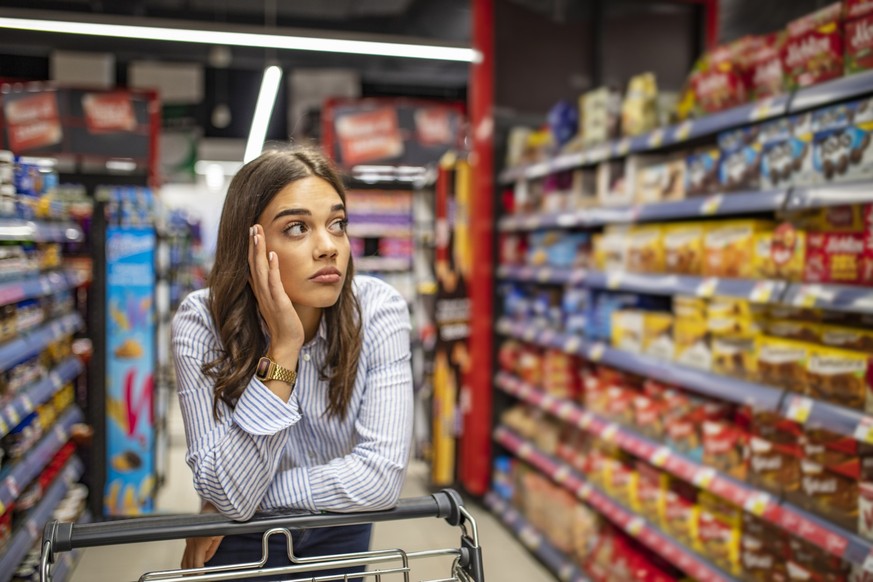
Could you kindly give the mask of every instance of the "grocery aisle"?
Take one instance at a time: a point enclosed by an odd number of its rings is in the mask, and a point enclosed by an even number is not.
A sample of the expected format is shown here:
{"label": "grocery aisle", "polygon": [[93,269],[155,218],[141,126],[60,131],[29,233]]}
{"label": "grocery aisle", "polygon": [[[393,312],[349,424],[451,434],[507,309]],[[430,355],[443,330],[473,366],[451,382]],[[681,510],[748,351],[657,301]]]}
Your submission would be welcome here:
{"label": "grocery aisle", "polygon": [[[184,543],[173,541],[121,546],[93,548],[85,551],[70,582],[89,582],[135,580],[144,572],[178,567]],[[478,506],[468,506],[479,525],[481,542],[485,550],[485,572],[489,580],[547,581],[554,578],[484,509]],[[199,504],[190,484],[190,471],[184,461],[185,447],[183,427],[177,403],[173,401],[168,418],[170,446],[168,479],[166,485],[159,493],[156,503],[158,511],[166,513],[185,513],[196,511]],[[458,529],[436,520],[431,522],[418,520],[406,522],[377,524],[374,534],[372,548],[400,548],[409,551],[458,546]],[[403,492],[404,497],[426,495],[427,466],[419,462],[412,462]],[[449,571],[450,560],[437,558],[417,563],[412,580],[428,580],[444,578]]]}

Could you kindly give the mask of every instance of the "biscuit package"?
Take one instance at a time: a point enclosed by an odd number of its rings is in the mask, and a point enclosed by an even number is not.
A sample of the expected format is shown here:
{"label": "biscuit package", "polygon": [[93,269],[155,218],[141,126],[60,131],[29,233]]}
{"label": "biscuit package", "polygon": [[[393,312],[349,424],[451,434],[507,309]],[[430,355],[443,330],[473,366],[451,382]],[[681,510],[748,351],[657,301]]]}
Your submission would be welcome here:
{"label": "biscuit package", "polygon": [[704,148],[689,155],[686,160],[685,191],[687,196],[697,196],[710,194],[716,192],[719,188],[719,172],[721,156],[721,150],[717,148]]}
{"label": "biscuit package", "polygon": [[749,190],[757,190],[760,186],[761,145],[757,138],[757,127],[753,127],[725,132],[719,135],[718,140],[721,151],[721,157],[719,171],[719,185],[721,190],[726,191]]}
{"label": "biscuit package", "polygon": [[812,397],[858,410],[873,412],[873,399],[871,393],[871,355],[866,353],[814,345],[810,350],[806,370],[807,389]]}
{"label": "biscuit package", "polygon": [[642,164],[637,167],[635,175],[635,202],[641,204],[665,201],[682,200],[685,196],[686,168],[685,159],[677,159],[663,158],[656,161]]}
{"label": "biscuit package", "polygon": [[711,370],[713,365],[713,358],[706,318],[690,317],[676,317],[674,321],[674,358],[677,363],[687,366],[705,370]]}
{"label": "biscuit package", "polygon": [[784,71],[781,56],[782,47],[785,41],[785,35],[780,32],[763,36],[759,45],[750,51],[746,81],[750,100],[758,100],[777,95],[784,91]]}
{"label": "biscuit package", "polygon": [[762,335],[758,337],[756,347],[757,360],[756,365],[756,371],[758,378],[761,383],[784,388],[801,393],[807,393],[807,379],[806,368],[813,346],[807,343],[789,340]]}
{"label": "biscuit package", "polygon": [[852,74],[873,68],[873,15],[870,3],[847,0],[845,31],[845,74]]}
{"label": "biscuit package", "polygon": [[773,227],[772,222],[760,220],[734,220],[714,224],[707,232],[704,241],[704,252],[705,256],[703,274],[705,276],[736,278],[752,278],[755,274],[755,238],[758,233],[772,231]]}
{"label": "biscuit package", "polygon": [[703,242],[707,227],[706,223],[681,223],[673,225],[667,225],[663,227],[664,271],[671,274],[692,275],[699,275],[703,270]]}
{"label": "biscuit package", "polygon": [[790,23],[787,28],[788,36],[782,50],[782,57],[787,89],[791,90],[819,83],[841,76],[843,72],[843,45],[842,4],[838,2]]}
{"label": "biscuit package", "polygon": [[861,180],[873,176],[873,154],[870,150],[870,133],[873,129],[873,99],[869,98],[861,101],[829,107],[816,111],[813,115],[814,144],[813,159],[818,181],[835,182]]}
{"label": "biscuit package", "polygon": [[770,239],[770,261],[768,265],[771,270],[771,277],[797,282],[803,279],[806,257],[806,231],[796,229],[790,222],[779,225],[774,231]]}
{"label": "biscuit package", "polygon": [[803,453],[799,446],[775,443],[752,435],[749,441],[749,482],[765,489],[777,495],[796,492],[800,486],[800,463]]}
{"label": "biscuit package", "polygon": [[626,262],[626,270],[630,272],[645,273],[662,273],[665,269],[665,264],[663,236],[663,228],[659,225],[632,227],[628,234]]}
{"label": "biscuit package", "polygon": [[805,262],[803,281],[811,283],[859,284],[866,285],[873,284],[873,236],[869,233],[862,234],[852,233],[825,233],[817,232],[807,234],[806,264]]}

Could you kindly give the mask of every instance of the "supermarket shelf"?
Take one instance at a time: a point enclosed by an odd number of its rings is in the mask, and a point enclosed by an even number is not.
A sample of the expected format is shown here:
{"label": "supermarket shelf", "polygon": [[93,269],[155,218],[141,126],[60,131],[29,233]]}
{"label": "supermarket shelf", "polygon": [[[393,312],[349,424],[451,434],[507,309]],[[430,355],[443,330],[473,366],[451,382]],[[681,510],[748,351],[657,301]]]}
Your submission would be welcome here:
{"label": "supermarket shelf", "polygon": [[348,234],[350,237],[363,238],[387,237],[391,238],[410,238],[412,235],[412,225],[406,225],[366,223],[350,223],[348,227]]}
{"label": "supermarket shelf", "polygon": [[67,493],[68,489],[68,483],[79,479],[84,471],[84,467],[81,461],[73,456],[45,493],[39,504],[29,512],[23,525],[17,528],[13,534],[0,558],[0,582],[7,582],[11,580],[20,562],[27,556],[34,544],[38,542],[42,536],[44,524],[50,520],[55,509]]}
{"label": "supermarket shelf", "polygon": [[536,449],[534,445],[505,427],[498,427],[495,431],[494,437],[497,442],[518,457],[528,462],[557,483],[584,501],[619,527],[695,579],[714,582],[736,580],[701,556],[690,550],[639,515],[629,510],[596,487],[587,482],[571,467]]}
{"label": "supermarket shelf", "polygon": [[802,307],[815,307],[824,309],[862,313],[873,314],[873,288],[866,286],[834,285],[804,284],[797,283],[788,286],[781,300],[784,303]]}
{"label": "supermarket shelf", "polygon": [[412,262],[411,258],[397,258],[375,257],[359,257],[354,259],[355,268],[357,272],[404,272],[412,269]]}
{"label": "supermarket shelf", "polygon": [[529,524],[523,516],[495,493],[490,491],[484,498],[485,504],[524,545],[533,554],[561,581],[570,582],[589,582],[589,578],[585,576],[575,562],[551,544],[547,538]]}
{"label": "supermarket shelf", "polygon": [[0,240],[7,241],[63,242],[64,243],[84,241],[84,233],[77,224],[70,222],[51,223],[13,219],[0,219]]}
{"label": "supermarket shelf", "polygon": [[74,289],[85,282],[80,274],[73,271],[65,272],[54,272],[5,283],[0,283],[0,305],[6,305],[19,302],[28,299],[51,295],[69,289]]}
{"label": "supermarket shelf", "polygon": [[852,182],[841,184],[837,184],[810,186],[796,186],[792,188],[790,196],[786,205],[787,209],[794,210],[842,205],[847,205],[873,202],[873,190],[869,181],[865,182]]}
{"label": "supermarket shelf", "polygon": [[782,389],[754,383],[680,365],[673,362],[611,348],[604,343],[587,341],[577,336],[558,333],[548,329],[538,329],[528,324],[515,323],[502,318],[497,324],[497,331],[508,336],[583,357],[590,361],[597,362],[664,382],[684,387],[699,394],[739,404],[748,405],[764,410],[778,411],[782,402],[784,393]]}
{"label": "supermarket shelf", "polygon": [[46,432],[41,441],[34,446],[22,459],[0,474],[0,513],[16,499],[23,488],[37,476],[56,453],[69,439],[69,432],[72,425],[82,421],[83,415],[79,407],[73,406],[60,416],[51,430]]}
{"label": "supermarket shelf", "polygon": [[11,401],[0,409],[0,438],[11,429],[18,425],[20,421],[49,399],[59,390],[78,376],[85,369],[78,357],[72,356],[62,362],[46,377],[40,381],[30,386],[23,392],[13,397]]}
{"label": "supermarket shelf", "polygon": [[67,335],[74,333],[83,327],[83,320],[77,312],[63,316],[36,328],[19,335],[16,339],[7,342],[0,347],[0,369],[5,370],[23,360],[36,355],[43,351],[48,344]]}
{"label": "supermarket shelf", "polygon": [[862,563],[873,548],[873,544],[787,502],[779,503],[776,497],[716,471],[712,468],[696,462],[660,443],[651,440],[626,427],[620,426],[570,401],[552,396],[508,373],[500,372],[495,379],[495,386],[506,392],[600,438],[614,443],[629,453],[686,481],[729,501],[745,510],[787,529],[815,544],[827,548],[837,555],[854,563]]}
{"label": "supermarket shelf", "polygon": [[747,299],[757,303],[779,302],[787,286],[786,282],[773,280],[735,279],[658,274],[640,274],[620,272],[604,272],[580,269],[572,270],[549,267],[526,267],[502,266],[497,270],[498,278],[536,283],[567,284],[604,289],[628,291],[659,295],[687,295],[703,297],[722,296]]}
{"label": "supermarket shelf", "polygon": [[828,82],[799,90],[792,96],[788,111],[793,113],[834,103],[873,93],[873,73],[865,72],[839,78]]}

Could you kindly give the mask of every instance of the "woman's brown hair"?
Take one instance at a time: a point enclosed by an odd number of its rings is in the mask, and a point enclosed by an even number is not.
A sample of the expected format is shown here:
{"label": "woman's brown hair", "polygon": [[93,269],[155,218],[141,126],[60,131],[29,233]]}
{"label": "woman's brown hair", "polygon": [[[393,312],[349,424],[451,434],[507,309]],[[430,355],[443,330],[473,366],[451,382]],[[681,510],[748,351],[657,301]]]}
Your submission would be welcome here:
{"label": "woman's brown hair", "polygon": [[[219,334],[223,351],[213,360],[202,365],[204,374],[215,381],[213,414],[217,420],[219,399],[233,407],[252,378],[259,358],[267,352],[267,341],[262,328],[257,301],[249,283],[248,232],[275,195],[291,183],[309,177],[318,177],[330,183],[345,204],[347,195],[338,173],[319,150],[303,147],[294,148],[268,151],[242,167],[230,183],[220,222],[214,264],[208,282],[210,290],[209,308]],[[345,417],[355,381],[362,342],[360,305],[352,290],[354,271],[353,262],[350,257],[345,281],[336,304],[324,310],[327,338],[327,357],[320,371],[323,380],[329,381],[328,406],[327,413],[334,416]]]}

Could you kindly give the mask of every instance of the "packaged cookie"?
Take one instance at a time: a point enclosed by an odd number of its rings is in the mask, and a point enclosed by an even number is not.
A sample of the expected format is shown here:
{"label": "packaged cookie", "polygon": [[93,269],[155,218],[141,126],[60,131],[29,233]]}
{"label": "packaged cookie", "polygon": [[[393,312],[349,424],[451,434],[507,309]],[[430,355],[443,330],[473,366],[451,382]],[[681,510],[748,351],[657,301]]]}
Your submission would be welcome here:
{"label": "packaged cookie", "polygon": [[707,319],[708,300],[704,298],[688,296],[677,295],[673,297],[672,307],[674,315],[678,318],[690,318]]}
{"label": "packaged cookie", "polygon": [[739,508],[708,492],[704,491],[699,494],[698,500],[700,509],[698,513],[697,536],[701,551],[720,567],[735,575],[739,574],[742,512]]}
{"label": "packaged cookie", "polygon": [[626,265],[627,271],[641,273],[664,273],[665,265],[663,234],[663,228],[659,225],[650,225],[631,228],[628,234]]}
{"label": "packaged cookie", "polygon": [[697,540],[695,532],[699,509],[697,503],[698,491],[693,485],[667,474],[662,482],[664,487],[659,514],[662,528],[670,535],[689,547],[694,547]]}
{"label": "packaged cookie", "polygon": [[704,261],[703,276],[741,278],[749,278],[754,277],[755,236],[759,233],[772,231],[772,222],[760,220],[736,220],[715,223],[709,228],[704,238]]}
{"label": "packaged cookie", "polygon": [[796,282],[801,281],[804,274],[806,255],[806,232],[798,229],[790,223],[783,223],[774,230],[771,238],[770,251],[770,261],[769,265],[772,270],[770,277]]}
{"label": "packaged cookie", "polygon": [[680,223],[673,225],[667,225],[663,227],[663,243],[665,259],[665,272],[674,274],[691,275],[701,275],[703,268],[703,242],[707,227],[706,223]]}
{"label": "packaged cookie", "polygon": [[841,76],[843,72],[843,31],[841,19],[841,4],[837,3],[789,23],[787,27],[788,35],[782,51],[782,57],[787,89],[791,90],[812,85]]}
{"label": "packaged cookie", "polygon": [[868,353],[873,353],[873,330],[843,326],[831,325],[822,324],[816,327],[819,334],[818,340],[825,345],[838,348],[860,351]]}
{"label": "packaged cookie", "polygon": [[602,235],[594,235],[592,241],[595,267],[603,272],[624,271],[627,259],[628,247],[628,233],[630,228],[626,226],[610,226],[605,229]]}
{"label": "packaged cookie", "polygon": [[618,310],[612,313],[611,322],[612,340],[612,344],[615,348],[632,353],[642,353],[643,347],[644,323],[644,312],[635,310]]}
{"label": "packaged cookie", "polygon": [[804,271],[804,281],[814,283],[863,284],[873,284],[873,251],[870,234],[841,233],[809,233],[807,237],[807,256]]}
{"label": "packaged cookie", "polygon": [[673,360],[675,353],[675,347],[673,335],[673,330],[674,318],[672,314],[663,312],[645,312],[644,319],[642,353],[657,358],[665,360]]}
{"label": "packaged cookie", "polygon": [[760,279],[769,279],[775,277],[775,270],[772,258],[773,233],[767,232],[755,234],[753,264],[753,277]]}
{"label": "packaged cookie", "polygon": [[821,179],[826,182],[840,182],[869,178],[873,173],[873,155],[870,151],[870,133],[873,128],[873,102],[869,98],[861,101],[829,107],[816,112],[813,117],[814,129],[814,166]]}
{"label": "packaged cookie", "polygon": [[801,448],[797,445],[778,444],[758,437],[752,436],[749,441],[749,470],[748,479],[751,484],[765,489],[777,495],[791,493],[798,491],[800,487],[800,462],[803,455]]}
{"label": "packaged cookie", "polygon": [[873,14],[867,13],[856,17],[852,17],[847,14],[847,18],[852,18],[845,23],[845,74],[852,74],[873,68]]}
{"label": "packaged cookie", "polygon": [[695,151],[686,158],[686,178],[685,191],[687,196],[699,196],[713,193],[719,190],[719,171],[721,156],[721,150],[717,148],[709,148]]}
{"label": "packaged cookie", "polygon": [[806,460],[801,460],[801,487],[800,491],[804,497],[802,501],[804,506],[843,527],[851,531],[856,531],[858,520],[859,481],[857,477],[850,476],[832,468]]}
{"label": "packaged cookie", "polygon": [[747,82],[750,100],[755,101],[781,94],[784,90],[784,74],[781,56],[781,51],[786,37],[783,33],[779,32],[763,36],[761,43],[749,53],[749,66],[747,74]]}
{"label": "packaged cookie", "polygon": [[807,366],[813,345],[805,343],[762,335],[757,338],[757,355],[756,370],[758,378],[761,383],[784,388],[803,394],[808,392],[807,379]]}
{"label": "packaged cookie", "polygon": [[755,335],[727,335],[713,334],[711,337],[712,369],[715,373],[742,378],[753,378],[757,376],[756,340]]}
{"label": "packaged cookie", "polygon": [[870,396],[871,388],[871,355],[861,352],[825,347],[814,346],[810,349],[806,372],[807,388],[812,397],[858,410],[873,412],[873,400]]}
{"label": "packaged cookie", "polygon": [[722,191],[759,190],[760,183],[761,144],[756,140],[758,130],[754,127],[726,132],[719,135],[719,144],[721,148],[721,155],[719,171],[719,184]]}
{"label": "packaged cookie", "polygon": [[822,327],[817,323],[799,320],[781,320],[765,318],[761,322],[762,330],[765,334],[776,337],[806,342],[819,343],[822,337]]}
{"label": "packaged cookie", "polygon": [[849,565],[837,556],[799,537],[790,536],[788,540],[789,545],[787,567],[788,579],[792,582],[848,582]]}
{"label": "packaged cookie", "polygon": [[[773,539],[784,539],[784,533],[773,533],[773,538],[749,534],[745,520],[742,527],[740,565],[744,579],[750,580],[754,582],[787,582],[787,574],[785,560],[785,550],[779,547],[775,547],[767,542]],[[750,514],[744,514],[744,518]]]}
{"label": "packaged cookie", "polygon": [[630,206],[633,202],[633,196],[632,185],[627,184],[626,180],[624,160],[607,160],[597,165],[597,194],[598,202],[603,206]]}
{"label": "packaged cookie", "polygon": [[705,318],[690,317],[692,318],[678,317],[674,320],[674,353],[675,361],[683,365],[705,370],[712,370],[712,354],[710,342],[710,335],[707,328],[707,322]]}
{"label": "packaged cookie", "polygon": [[645,164],[637,168],[635,181],[636,185],[636,203],[643,204],[666,201],[680,200],[685,198],[686,163],[684,158],[663,158],[658,161]]}
{"label": "packaged cookie", "polygon": [[740,480],[745,480],[747,472],[747,462],[746,447],[748,435],[744,430],[728,421],[704,421],[702,425],[703,449],[703,462],[707,465],[715,468],[719,471]]}

